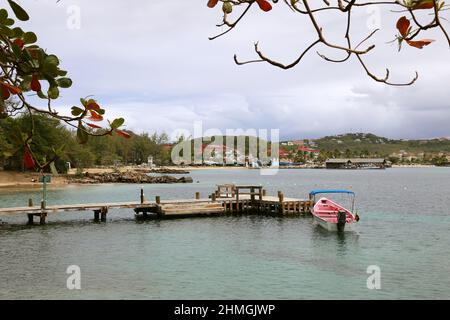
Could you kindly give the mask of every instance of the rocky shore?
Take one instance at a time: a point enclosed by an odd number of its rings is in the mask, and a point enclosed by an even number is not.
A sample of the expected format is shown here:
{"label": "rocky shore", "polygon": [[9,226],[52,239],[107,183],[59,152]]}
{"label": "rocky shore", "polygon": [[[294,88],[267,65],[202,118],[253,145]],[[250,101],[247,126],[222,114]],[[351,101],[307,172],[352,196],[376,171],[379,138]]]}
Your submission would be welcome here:
{"label": "rocky shore", "polygon": [[91,173],[87,172],[80,176],[69,176],[69,183],[86,184],[118,183],[143,184],[172,183],[192,183],[193,181],[191,177],[179,177],[181,178],[166,175],[158,176],[150,176],[143,172],[129,171],[124,172],[115,172],[95,173]]}
{"label": "rocky shore", "polygon": [[140,168],[134,169],[134,171],[139,172],[148,173],[167,174],[190,174],[190,171],[185,170],[181,169],[170,168],[166,168],[162,167],[164,168],[158,168],[150,169]]}

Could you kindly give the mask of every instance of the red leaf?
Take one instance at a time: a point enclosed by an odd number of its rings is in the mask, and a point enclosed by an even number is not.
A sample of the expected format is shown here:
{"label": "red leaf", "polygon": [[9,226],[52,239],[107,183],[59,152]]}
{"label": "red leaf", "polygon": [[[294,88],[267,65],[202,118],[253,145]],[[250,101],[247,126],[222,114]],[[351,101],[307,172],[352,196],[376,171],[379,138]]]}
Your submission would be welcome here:
{"label": "red leaf", "polygon": [[92,110],[90,110],[91,115],[92,116],[87,118],[88,120],[96,122],[103,121],[103,116],[102,116],[96,112]]}
{"label": "red leaf", "polygon": [[95,125],[96,124],[87,123],[88,126],[95,129],[101,129],[102,127]]}
{"label": "red leaf", "polygon": [[209,0],[207,4],[208,7],[210,8],[214,8],[217,4],[219,0]]}
{"label": "red leaf", "polygon": [[6,86],[10,93],[15,95],[18,94],[22,93],[22,90],[20,88],[10,85],[6,83],[4,85]]}
{"label": "red leaf", "polygon": [[17,38],[17,40],[16,38],[13,42],[14,45],[15,43],[18,47],[23,48],[25,43],[22,39]]}
{"label": "red leaf", "polygon": [[19,94],[22,92],[20,88],[13,86],[7,83],[1,83],[1,92],[3,100],[7,100],[10,96],[12,94],[17,95],[15,94]]}
{"label": "red leaf", "polygon": [[38,58],[39,50],[35,48],[26,48],[26,49],[30,55],[33,59],[37,59]]}
{"label": "red leaf", "polygon": [[125,138],[129,139],[130,137],[131,139],[131,135],[125,132],[126,131],[119,130],[115,130],[117,133],[118,134],[124,137]]}
{"label": "red leaf", "polygon": [[403,38],[404,38],[409,34],[410,22],[405,16],[402,16],[397,22],[396,26],[400,33]]}
{"label": "red leaf", "polygon": [[272,7],[271,5],[268,1],[264,0],[256,0],[257,4],[259,5],[260,9],[266,12],[270,11],[271,9],[272,11]]}
{"label": "red leaf", "polygon": [[434,8],[434,1],[432,0],[416,0],[412,5],[410,8],[413,10],[425,9],[429,9]]}
{"label": "red leaf", "polygon": [[35,162],[32,155],[28,145],[27,144],[24,148],[24,157],[23,159],[25,168],[28,169],[34,169],[35,165]]}
{"label": "red leaf", "polygon": [[415,41],[411,40],[407,40],[406,42],[411,46],[421,49],[425,46],[426,46],[432,43],[435,40],[429,39],[424,39]]}
{"label": "red leaf", "polygon": [[42,91],[41,90],[41,85],[38,78],[37,74],[33,74],[32,76],[31,85],[31,89],[36,92]]}
{"label": "red leaf", "polygon": [[5,84],[3,84],[1,85],[2,97],[5,101],[6,100],[10,97],[10,92],[8,88]]}
{"label": "red leaf", "polygon": [[89,110],[96,110],[100,109],[100,107],[95,101],[91,100],[92,101],[89,101],[86,107]]}

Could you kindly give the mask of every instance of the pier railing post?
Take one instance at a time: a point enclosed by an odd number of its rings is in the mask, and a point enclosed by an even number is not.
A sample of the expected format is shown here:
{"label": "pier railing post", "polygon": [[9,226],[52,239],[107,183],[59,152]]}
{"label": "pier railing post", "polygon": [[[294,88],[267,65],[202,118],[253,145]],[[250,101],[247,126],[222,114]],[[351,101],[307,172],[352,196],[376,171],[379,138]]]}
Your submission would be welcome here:
{"label": "pier railing post", "polygon": [[142,188],[141,187],[140,196],[140,202],[142,205],[145,201],[144,189]]}
{"label": "pier railing post", "polygon": [[236,212],[239,212],[239,188],[236,188]]}
{"label": "pier railing post", "polygon": [[196,192],[195,194],[195,198],[196,200],[200,200],[200,192]]}
{"label": "pier railing post", "polygon": [[284,195],[282,191],[278,191],[278,197],[280,202],[284,201]]}
{"label": "pier railing post", "polygon": [[284,194],[280,191],[278,192],[279,202],[279,210],[280,214],[284,214]]}
{"label": "pier railing post", "polygon": [[160,196],[156,196],[155,199],[156,204],[160,205],[159,204],[161,203],[161,199]]}
{"label": "pier railing post", "polygon": [[[34,214],[27,214],[28,218],[28,224],[31,225],[34,223]],[[33,199],[30,198],[28,201],[28,205],[29,207],[33,207]]]}

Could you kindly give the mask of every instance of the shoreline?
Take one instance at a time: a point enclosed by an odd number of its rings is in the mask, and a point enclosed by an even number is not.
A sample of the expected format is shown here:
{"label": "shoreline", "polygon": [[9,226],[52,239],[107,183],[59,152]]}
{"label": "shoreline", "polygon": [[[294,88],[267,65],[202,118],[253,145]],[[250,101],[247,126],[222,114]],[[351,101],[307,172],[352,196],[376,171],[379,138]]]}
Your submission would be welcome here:
{"label": "shoreline", "polygon": [[[27,188],[34,189],[38,189],[43,186],[38,181],[40,173],[24,172],[0,171],[0,190],[3,191],[8,188],[19,189]],[[176,171],[189,171],[222,170],[258,170],[245,167],[223,166],[169,166],[156,168],[165,170],[174,171],[170,174],[178,175],[182,173],[176,173]],[[74,176],[77,170],[73,169],[67,173],[52,177],[52,182],[48,184],[48,188],[60,188],[70,186],[79,186],[86,185],[87,183],[72,182]],[[115,170],[111,168],[91,168],[83,170],[83,173],[87,172],[90,174],[97,174],[113,172]],[[431,165],[392,165],[392,168],[396,169],[403,168],[434,168],[437,166]],[[303,170],[307,169],[314,170],[327,170],[324,168],[298,167],[279,167],[280,170]],[[120,168],[119,171],[123,173],[129,171],[141,171],[147,169],[140,167],[132,167],[132,166]],[[97,184],[88,184],[90,185],[103,185],[108,183],[99,183]]]}

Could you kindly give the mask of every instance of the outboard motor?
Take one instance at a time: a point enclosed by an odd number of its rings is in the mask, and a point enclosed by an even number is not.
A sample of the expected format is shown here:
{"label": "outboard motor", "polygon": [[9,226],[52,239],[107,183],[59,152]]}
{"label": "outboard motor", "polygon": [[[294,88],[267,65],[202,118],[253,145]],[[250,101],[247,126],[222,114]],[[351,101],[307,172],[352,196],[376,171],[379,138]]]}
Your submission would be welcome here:
{"label": "outboard motor", "polygon": [[348,214],[344,211],[340,211],[338,212],[337,223],[337,230],[340,232],[344,231],[346,223],[347,215]]}

